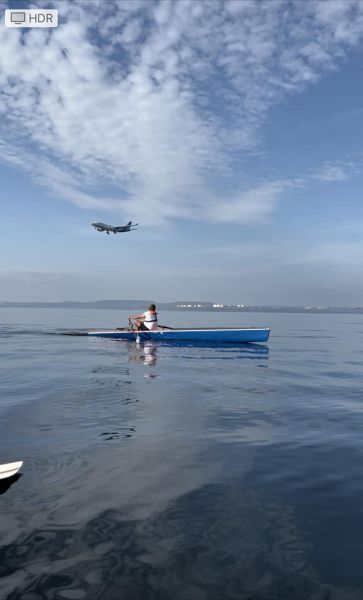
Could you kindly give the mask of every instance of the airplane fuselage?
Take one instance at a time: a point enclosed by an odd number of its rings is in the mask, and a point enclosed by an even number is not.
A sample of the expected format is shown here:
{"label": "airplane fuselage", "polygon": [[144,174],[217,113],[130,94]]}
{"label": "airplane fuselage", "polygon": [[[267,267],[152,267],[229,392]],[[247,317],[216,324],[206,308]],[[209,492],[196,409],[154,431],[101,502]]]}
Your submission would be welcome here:
{"label": "airplane fuselage", "polygon": [[124,226],[114,226],[110,225],[100,222],[93,222],[92,225],[96,230],[101,232],[105,231],[108,235],[111,232],[115,233],[113,234],[132,231],[135,226],[139,224],[137,223],[134,224],[131,222]]}

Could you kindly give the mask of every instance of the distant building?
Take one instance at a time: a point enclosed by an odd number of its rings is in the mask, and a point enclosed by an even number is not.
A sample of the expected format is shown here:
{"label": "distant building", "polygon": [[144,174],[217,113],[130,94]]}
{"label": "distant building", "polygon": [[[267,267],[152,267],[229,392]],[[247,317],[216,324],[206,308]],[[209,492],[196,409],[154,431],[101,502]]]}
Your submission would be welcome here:
{"label": "distant building", "polygon": [[177,308],[203,308],[203,305],[198,303],[199,304],[177,304]]}
{"label": "distant building", "polygon": [[204,309],[208,310],[209,309],[230,309],[235,310],[244,308],[244,304],[234,304],[212,303],[179,303],[175,305],[177,309]]}
{"label": "distant building", "polygon": [[242,304],[227,304],[227,305],[219,303],[215,303],[211,306],[214,308],[229,308],[233,309],[240,308],[244,308],[244,305]]}

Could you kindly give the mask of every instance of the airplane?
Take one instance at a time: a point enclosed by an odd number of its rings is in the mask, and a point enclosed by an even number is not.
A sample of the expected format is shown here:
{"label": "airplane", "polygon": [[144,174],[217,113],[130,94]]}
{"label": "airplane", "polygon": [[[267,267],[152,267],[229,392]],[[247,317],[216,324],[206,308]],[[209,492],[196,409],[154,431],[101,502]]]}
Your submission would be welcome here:
{"label": "airplane", "polygon": [[120,233],[127,232],[134,230],[138,224],[139,223],[132,223],[132,221],[129,221],[126,225],[122,226],[114,226],[110,225],[100,222],[94,222],[90,224],[98,231],[105,231],[109,235],[111,231],[112,232],[116,234],[116,233]]}

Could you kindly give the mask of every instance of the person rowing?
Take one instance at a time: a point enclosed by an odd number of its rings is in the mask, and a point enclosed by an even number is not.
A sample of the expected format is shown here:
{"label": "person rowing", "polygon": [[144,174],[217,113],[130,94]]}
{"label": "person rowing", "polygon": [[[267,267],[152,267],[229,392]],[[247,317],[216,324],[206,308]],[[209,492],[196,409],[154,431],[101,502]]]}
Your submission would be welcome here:
{"label": "person rowing", "polygon": [[148,308],[144,313],[137,315],[133,315],[129,316],[129,322],[130,324],[133,320],[137,330],[145,330],[156,331],[158,328],[158,324],[157,313],[155,304],[150,304]]}

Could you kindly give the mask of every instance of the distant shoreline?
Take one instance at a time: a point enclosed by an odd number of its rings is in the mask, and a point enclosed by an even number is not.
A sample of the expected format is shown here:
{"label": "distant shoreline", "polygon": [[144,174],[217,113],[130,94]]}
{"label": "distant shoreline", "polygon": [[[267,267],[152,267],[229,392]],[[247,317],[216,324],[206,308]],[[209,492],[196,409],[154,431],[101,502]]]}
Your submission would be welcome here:
{"label": "distant shoreline", "polygon": [[[338,314],[363,314],[363,307],[335,307],[293,306],[253,306],[255,305],[241,307],[225,306],[216,308],[212,306],[212,303],[189,303],[192,304],[199,304],[200,306],[183,307],[176,306],[182,302],[176,302],[174,303],[157,303],[159,310],[182,312],[211,312],[216,313],[227,312],[246,313],[244,312],[277,313]],[[0,302],[0,308],[50,308],[61,309],[65,308],[72,309],[125,310],[143,310],[149,301],[131,300],[129,301],[106,301],[84,302],[74,302],[72,301],[48,303],[38,302]]]}

